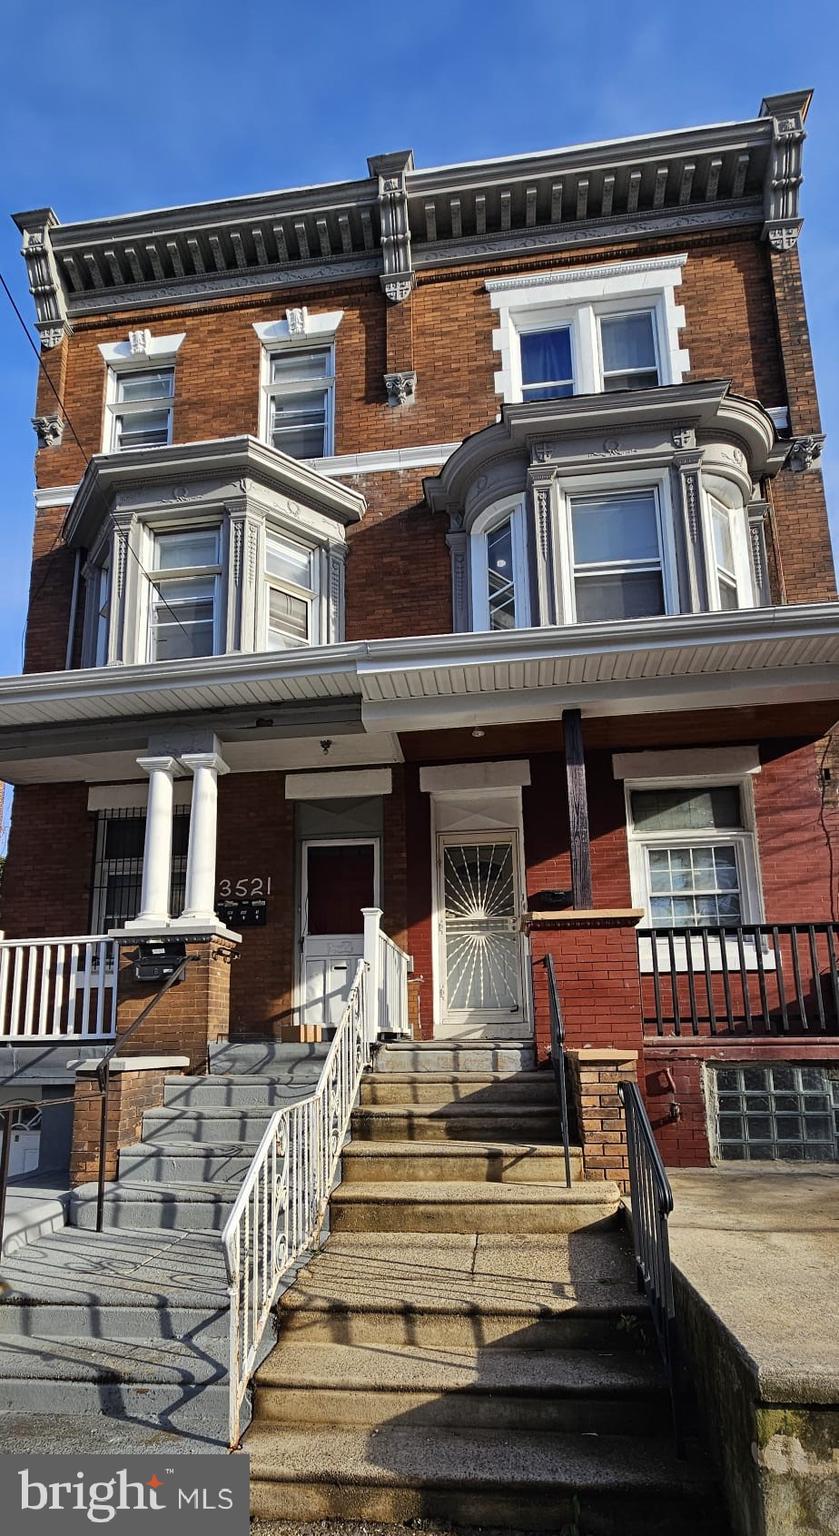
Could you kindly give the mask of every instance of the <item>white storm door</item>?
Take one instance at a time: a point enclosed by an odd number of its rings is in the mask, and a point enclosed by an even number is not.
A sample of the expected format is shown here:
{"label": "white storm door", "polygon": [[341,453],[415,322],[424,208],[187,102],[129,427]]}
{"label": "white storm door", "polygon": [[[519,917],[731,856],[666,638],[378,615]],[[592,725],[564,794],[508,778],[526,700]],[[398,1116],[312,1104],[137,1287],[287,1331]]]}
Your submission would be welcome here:
{"label": "white storm door", "polygon": [[440,836],[438,851],[438,896],[441,937],[443,1019],[447,1024],[519,1022],[522,1014],[522,953],[518,847],[516,833]]}
{"label": "white storm door", "polygon": [[302,848],[302,1024],[334,1029],[339,1022],[363,951],[363,929],[362,908],[377,905],[378,883],[378,843],[371,839],[305,841]]}

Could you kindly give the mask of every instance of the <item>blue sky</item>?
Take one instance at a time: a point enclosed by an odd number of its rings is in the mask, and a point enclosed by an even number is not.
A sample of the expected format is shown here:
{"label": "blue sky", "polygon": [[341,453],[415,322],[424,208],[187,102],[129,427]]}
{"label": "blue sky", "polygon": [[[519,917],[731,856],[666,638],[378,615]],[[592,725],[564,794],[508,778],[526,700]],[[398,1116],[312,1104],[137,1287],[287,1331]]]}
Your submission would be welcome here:
{"label": "blue sky", "polygon": [[[65,221],[365,174],[366,155],[411,146],[419,166],[756,115],[762,95],[809,86],[816,88],[805,152],[803,261],[825,429],[835,429],[839,415],[839,203],[835,191],[836,146],[839,141],[839,10],[833,4],[762,0],[705,0],[687,8],[660,0],[604,0],[584,7],[561,0],[430,0],[408,7],[368,0],[323,0],[312,6],[207,0],[147,0],[136,8],[114,1],[0,0],[6,69],[0,104],[0,265],[28,319],[32,313],[11,212],[50,204]],[[34,363],[6,302],[0,294],[0,495],[6,576],[0,612],[0,674],[19,672],[31,541]],[[839,531],[839,457],[830,443],[826,470]]]}

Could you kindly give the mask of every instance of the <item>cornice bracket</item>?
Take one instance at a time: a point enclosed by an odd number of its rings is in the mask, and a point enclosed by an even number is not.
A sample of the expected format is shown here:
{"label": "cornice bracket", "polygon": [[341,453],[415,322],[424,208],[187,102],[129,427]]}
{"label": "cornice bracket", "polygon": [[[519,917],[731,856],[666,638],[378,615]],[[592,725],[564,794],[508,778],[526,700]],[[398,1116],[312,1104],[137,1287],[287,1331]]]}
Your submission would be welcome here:
{"label": "cornice bracket", "polygon": [[761,116],[772,120],[772,142],[764,184],[764,223],[762,233],[774,250],[787,251],[796,248],[803,222],[799,214],[803,142],[806,136],[804,125],[812,96],[812,91],[803,91],[765,98],[761,106]]}
{"label": "cornice bracket", "polygon": [[42,348],[49,349],[58,345],[72,330],[67,317],[66,302],[49,233],[60,222],[51,208],[14,215],[15,222],[23,238],[21,250],[26,266],[29,287],[35,306],[35,323],[41,339]]}
{"label": "cornice bracket", "polygon": [[407,192],[407,174],[414,169],[413,151],[406,150],[368,158],[368,166],[371,176],[377,178],[380,219],[380,241],[384,268],[380,281],[387,299],[392,303],[398,303],[408,298],[415,284],[415,275],[412,268],[411,239]]}
{"label": "cornice bracket", "polygon": [[785,466],[798,473],[807,472],[820,467],[821,458],[826,434],[808,434],[792,438]]}

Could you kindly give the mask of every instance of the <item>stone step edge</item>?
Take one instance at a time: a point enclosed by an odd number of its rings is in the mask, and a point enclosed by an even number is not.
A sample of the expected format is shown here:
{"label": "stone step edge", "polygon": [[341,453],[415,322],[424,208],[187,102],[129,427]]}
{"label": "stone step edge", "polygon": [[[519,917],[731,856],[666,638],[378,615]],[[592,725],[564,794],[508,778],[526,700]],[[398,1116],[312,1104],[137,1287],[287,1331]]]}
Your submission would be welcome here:
{"label": "stone step edge", "polygon": [[[153,1181],[126,1182],[122,1180],[107,1182],[105,1186],[105,1199],[127,1199],[133,1201],[181,1201],[186,1204],[193,1203],[218,1203],[223,1199],[232,1203],[239,1191],[240,1184],[233,1183],[161,1185]],[[93,1183],[86,1183],[75,1188],[71,1193],[71,1205],[87,1203],[97,1198],[97,1186]]]}
{"label": "stone step edge", "polygon": [[569,1188],[555,1181],[511,1183],[504,1184],[479,1181],[444,1181],[432,1182],[390,1180],[360,1184],[341,1184],[333,1192],[332,1199],[344,1203],[360,1203],[507,1204],[618,1205],[623,1198],[619,1186],[608,1181],[577,1181]]}

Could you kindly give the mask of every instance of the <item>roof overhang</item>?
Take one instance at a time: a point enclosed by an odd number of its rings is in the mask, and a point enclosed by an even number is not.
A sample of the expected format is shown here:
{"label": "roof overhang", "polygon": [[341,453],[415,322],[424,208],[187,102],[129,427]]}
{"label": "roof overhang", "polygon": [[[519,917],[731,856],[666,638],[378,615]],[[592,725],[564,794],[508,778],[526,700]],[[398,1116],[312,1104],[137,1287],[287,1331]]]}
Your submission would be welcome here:
{"label": "roof overhang", "polygon": [[364,642],[277,654],[235,655],[134,667],[113,667],[0,679],[0,768],[36,747],[46,756],[64,751],[70,727],[75,750],[107,750],[119,735],[134,740],[203,718],[212,720],[223,739],[226,718],[235,737],[260,728],[271,734],[312,734],[332,720],[374,734],[558,718],[564,708],[579,708],[590,717],[729,708],[814,700],[835,701],[839,718],[839,603],[810,605],[496,633],[461,634]]}
{"label": "roof overhang", "polygon": [[[367,508],[362,494],[338,480],[327,477],[300,460],[294,459],[249,435],[147,449],[134,449],[112,454],[100,454],[91,458],[66,516],[63,533],[66,544],[87,547],[120,493],[141,489],[144,493],[153,488],[200,486],[201,482],[224,480],[251,480],[279,494],[291,497],[343,526],[359,521]],[[186,494],[182,499],[187,506],[190,499]]]}

